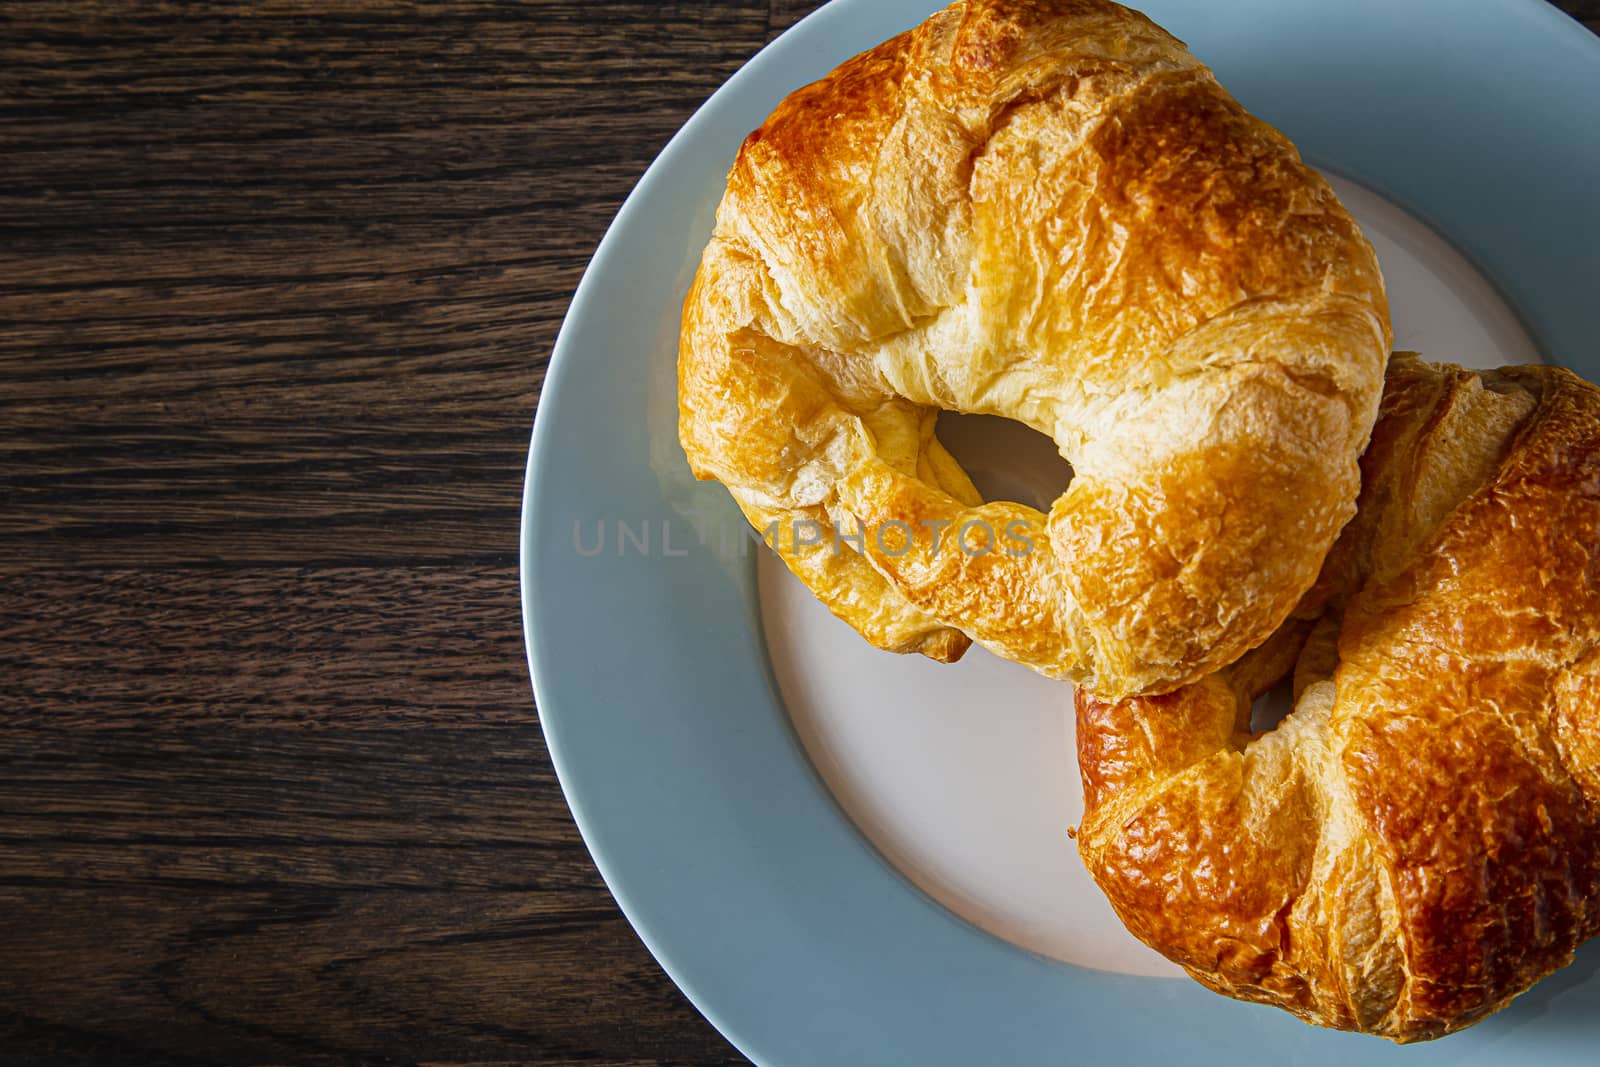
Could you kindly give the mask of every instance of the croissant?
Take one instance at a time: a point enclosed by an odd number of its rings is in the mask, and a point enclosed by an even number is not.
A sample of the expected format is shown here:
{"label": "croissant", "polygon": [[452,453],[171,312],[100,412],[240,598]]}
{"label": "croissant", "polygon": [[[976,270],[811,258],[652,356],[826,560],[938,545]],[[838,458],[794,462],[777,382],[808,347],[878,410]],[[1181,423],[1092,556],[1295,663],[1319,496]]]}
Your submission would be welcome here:
{"label": "croissant", "polygon": [[[1434,1038],[1478,1021],[1572,958],[1576,946],[1600,931],[1600,391],[1560,368],[1527,366],[1480,374],[1396,356],[1364,466],[1358,517],[1343,532],[1306,604],[1266,644],[1226,669],[1167,695],[1112,701],[1077,693],[1077,745],[1087,809],[1077,839],[1084,862],[1130,930],[1215,991],[1280,1007],[1318,1025],[1375,1033],[1400,1042]],[[1270,732],[1250,734],[1251,700],[1292,671],[1295,710]]]}
{"label": "croissant", "polygon": [[[1142,15],[1103,0],[960,2],[788,96],[740,148],[682,316],[679,364],[680,440],[696,477],[724,482],[745,515],[826,605],[878,647],[954,661],[974,639],[1004,657],[1112,696],[1171,689],[1231,662],[1272,633],[1312,584],[1359,491],[1357,463],[1375,417],[1391,333],[1382,281],[1372,249],[1332,191],[1280,133],[1249,115],[1181,44]],[[1008,501],[985,502],[933,432],[939,409],[1007,416],[1051,436],[1075,474],[1048,514]]]}

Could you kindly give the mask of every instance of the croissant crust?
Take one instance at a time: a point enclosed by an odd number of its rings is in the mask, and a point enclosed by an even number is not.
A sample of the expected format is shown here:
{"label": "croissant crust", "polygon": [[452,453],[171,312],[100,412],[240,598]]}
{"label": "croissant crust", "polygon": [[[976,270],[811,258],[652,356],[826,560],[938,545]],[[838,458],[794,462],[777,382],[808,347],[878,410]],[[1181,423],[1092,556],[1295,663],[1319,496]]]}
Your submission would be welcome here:
{"label": "croissant crust", "polygon": [[[1272,633],[1311,585],[1359,492],[1357,462],[1375,418],[1390,334],[1382,280],[1371,248],[1328,185],[1277,131],[1248,114],[1180,43],[1141,15],[1104,0],[959,2],[788,97],[741,146],[683,313],[679,362],[680,438],[695,475],[721,481],[794,572],[837,614],[879,647],[953,661],[975,639],[1002,656],[1112,696],[1169,690],[1229,663]],[[1048,514],[1012,502],[984,501],[933,432],[939,409],[1003,415],[1050,435],[1075,472]]]}
{"label": "croissant crust", "polygon": [[[1364,468],[1360,507],[1296,618],[1238,664],[1164,696],[1113,701],[1077,694],[1078,748],[1087,811],[1077,841],[1088,868],[1130,930],[1220,993],[1282,1007],[1314,1023],[1409,1041],[1437,1037],[1481,1019],[1572,958],[1576,947],[1600,930],[1600,499],[1600,391],[1560,368],[1528,366],[1481,374],[1396,356]],[[1249,733],[1250,701],[1292,670],[1296,710],[1270,733]]]}

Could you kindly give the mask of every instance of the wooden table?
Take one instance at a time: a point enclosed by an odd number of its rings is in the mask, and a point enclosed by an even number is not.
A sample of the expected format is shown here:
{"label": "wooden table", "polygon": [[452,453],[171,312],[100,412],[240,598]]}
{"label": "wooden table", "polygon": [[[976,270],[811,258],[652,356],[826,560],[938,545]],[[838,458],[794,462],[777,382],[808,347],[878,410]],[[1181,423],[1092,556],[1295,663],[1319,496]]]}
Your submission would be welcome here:
{"label": "wooden table", "polygon": [[[0,6],[0,498],[0,1063],[364,1063],[707,1064],[744,1063],[674,989],[622,919],[577,837],[540,739],[523,658],[516,579],[517,513],[528,432],[555,331],[589,254],[624,195],[669,134],[748,56],[812,5],[806,0],[706,3],[260,3],[240,8],[76,2]],[[1600,0],[1561,3],[1599,29]]]}

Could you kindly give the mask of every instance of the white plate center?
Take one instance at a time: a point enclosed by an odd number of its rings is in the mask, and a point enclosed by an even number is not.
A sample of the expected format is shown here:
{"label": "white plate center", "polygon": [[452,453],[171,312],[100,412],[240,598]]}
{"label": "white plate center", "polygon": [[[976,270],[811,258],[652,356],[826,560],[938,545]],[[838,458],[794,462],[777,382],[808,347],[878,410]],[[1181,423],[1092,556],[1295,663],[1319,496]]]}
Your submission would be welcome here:
{"label": "white plate center", "polygon": [[[876,651],[828,611],[767,551],[757,563],[761,607],[769,653],[786,706],[805,749],[842,807],[887,859],[932,897],[976,926],[1017,945],[1076,965],[1140,975],[1178,975],[1178,969],[1128,935],[1088,876],[1066,831],[1082,817],[1081,795],[1074,746],[1071,689],[975,648],[956,666]],[[1362,186],[1329,176],[1343,200],[1365,229],[1377,251],[1387,282],[1397,348],[1419,351],[1426,358],[1478,367],[1539,361],[1538,351],[1495,289],[1454,248],[1409,214]],[[991,418],[944,417],[939,433],[987,495],[1045,504],[1064,486],[1066,466],[1039,434]]]}

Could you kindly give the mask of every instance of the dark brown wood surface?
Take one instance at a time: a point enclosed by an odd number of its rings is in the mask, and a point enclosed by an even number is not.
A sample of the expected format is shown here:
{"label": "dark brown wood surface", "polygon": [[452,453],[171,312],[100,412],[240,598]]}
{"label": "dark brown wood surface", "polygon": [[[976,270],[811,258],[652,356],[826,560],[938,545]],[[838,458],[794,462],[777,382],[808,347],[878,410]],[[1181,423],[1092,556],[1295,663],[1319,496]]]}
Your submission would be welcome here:
{"label": "dark brown wood surface", "polygon": [[[110,4],[12,2],[0,5],[0,751],[0,1064],[354,1062],[717,1065],[744,1062],[674,989],[622,919],[578,839],[543,748],[523,659],[515,569],[521,468],[545,362],[571,291],[613,211],[656,151],[702,99],[765,42],[811,6],[806,0],[691,2]],[[1568,0],[1566,8],[1600,29],[1598,0]]]}

